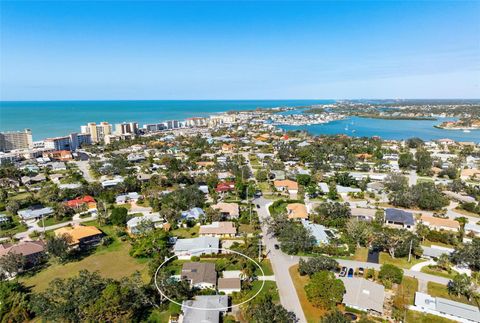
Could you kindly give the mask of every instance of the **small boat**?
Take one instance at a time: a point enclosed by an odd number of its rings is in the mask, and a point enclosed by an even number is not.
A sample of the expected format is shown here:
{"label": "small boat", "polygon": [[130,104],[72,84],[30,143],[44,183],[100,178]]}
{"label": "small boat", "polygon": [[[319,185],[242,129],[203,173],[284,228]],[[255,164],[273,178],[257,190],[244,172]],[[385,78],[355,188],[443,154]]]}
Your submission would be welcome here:
{"label": "small boat", "polygon": [[471,131],[467,129],[463,130],[464,133],[470,133]]}
{"label": "small boat", "polygon": [[350,130],[348,128],[348,124],[345,128],[346,131]]}
{"label": "small boat", "polygon": [[356,132],[355,128],[353,131],[352,129],[352,133],[355,133]]}

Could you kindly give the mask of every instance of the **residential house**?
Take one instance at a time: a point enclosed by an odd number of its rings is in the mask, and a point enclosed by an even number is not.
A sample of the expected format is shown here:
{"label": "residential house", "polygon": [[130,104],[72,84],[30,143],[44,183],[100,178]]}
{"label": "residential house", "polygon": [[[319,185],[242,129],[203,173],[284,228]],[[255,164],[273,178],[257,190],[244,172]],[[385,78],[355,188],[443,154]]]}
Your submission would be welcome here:
{"label": "residential house", "polygon": [[413,229],[415,222],[412,213],[403,210],[391,208],[387,208],[385,212],[385,223],[389,226],[398,228]]}
{"label": "residential house", "polygon": [[385,287],[381,285],[363,278],[351,277],[340,277],[340,278],[344,284],[346,292],[343,297],[342,303],[349,307],[368,312],[372,312],[376,314],[383,314],[384,301],[385,295]]}
{"label": "residential house", "polygon": [[101,182],[102,187],[104,188],[111,187],[115,186],[124,181],[123,177],[119,176],[116,177],[116,178],[109,180],[105,180]]}
{"label": "residential house", "polygon": [[460,223],[457,221],[451,219],[445,218],[434,217],[432,216],[423,214],[420,218],[420,221],[431,229],[436,230],[442,230],[458,232],[460,229]]}
{"label": "residential house", "polygon": [[375,217],[376,213],[378,210],[379,209],[361,208],[351,208],[351,216],[363,221],[372,221]]}
{"label": "residential house", "polygon": [[422,257],[432,259],[438,259],[441,255],[445,254],[449,255],[455,250],[453,249],[434,245],[430,246],[432,247],[420,246],[423,250]]}
{"label": "residential house", "polygon": [[25,261],[27,266],[32,266],[38,263],[45,254],[45,243],[42,241],[24,241],[14,244],[0,244],[0,258],[10,253],[20,254],[25,257]]}
{"label": "residential house", "polygon": [[141,199],[142,196],[136,192],[129,192],[129,193],[121,195],[116,196],[115,202],[117,203],[115,204],[122,204],[133,203],[137,203],[139,199]]}
{"label": "residential house", "polygon": [[282,191],[288,192],[291,195],[297,194],[298,192],[298,183],[294,181],[290,180],[286,179],[288,180],[275,180],[274,182],[274,186],[277,190]]}
{"label": "residential house", "polygon": [[[202,296],[196,296],[194,300],[186,300],[182,302],[182,311],[183,313],[180,317],[179,322],[186,323],[220,323],[221,314],[227,312],[228,308],[228,296],[224,295],[204,295]],[[207,307],[210,310],[202,310]]]}
{"label": "residential house", "polygon": [[308,230],[309,230],[312,235],[315,238],[317,245],[325,244],[329,244],[331,238],[335,237],[334,236],[333,232],[322,225],[312,223],[307,220],[302,220],[302,225]]}
{"label": "residential house", "polygon": [[218,281],[218,292],[222,292],[228,295],[232,294],[234,292],[240,292],[241,290],[241,279],[239,278],[219,278]]}
{"label": "residential house", "polygon": [[70,238],[70,246],[75,247],[81,248],[94,245],[99,243],[104,234],[99,229],[94,226],[87,226],[79,225],[74,227],[68,226],[64,227],[54,230],[55,236],[60,237],[65,235]]}
{"label": "residential house", "polygon": [[28,209],[20,210],[16,213],[25,221],[27,220],[40,219],[46,217],[54,213],[53,209],[49,207],[44,207],[40,206],[36,205],[38,206],[33,206]]}
{"label": "residential house", "polygon": [[435,315],[450,319],[451,320],[464,323],[476,322],[480,322],[480,311],[478,307],[454,301],[439,297],[434,297],[424,293],[416,292],[415,297],[414,305],[409,309],[421,312]]}
{"label": "residential house", "polygon": [[181,219],[188,220],[193,220],[198,221],[200,218],[205,216],[205,213],[202,208],[196,207],[189,210],[181,212]]}
{"label": "residential house", "polygon": [[92,211],[96,210],[97,206],[97,204],[95,200],[92,196],[87,195],[83,197],[79,197],[75,199],[71,200],[65,202],[65,205],[71,208],[77,209],[85,206],[89,210],[87,211]]}
{"label": "residential house", "polygon": [[239,209],[239,205],[236,203],[230,203],[220,202],[216,204],[211,206],[214,209],[219,210],[220,213],[224,218],[229,219],[235,219],[239,217],[240,213]]}
{"label": "residential house", "polygon": [[200,226],[199,233],[200,236],[224,237],[234,237],[236,234],[236,228],[233,222],[227,221],[223,222],[213,222],[212,224]]}
{"label": "residential house", "polygon": [[219,254],[219,249],[220,243],[218,237],[203,236],[203,237],[194,238],[186,239],[177,239],[174,246],[173,251],[177,258],[183,260],[189,260],[193,256],[199,256],[203,254],[211,255],[212,254]]}
{"label": "residential house", "polygon": [[286,206],[287,210],[288,218],[291,219],[308,219],[308,215],[307,208],[304,204],[300,203],[291,203]]}
{"label": "residential house", "polygon": [[128,232],[133,235],[141,234],[146,230],[150,230],[154,228],[159,228],[163,227],[165,220],[157,213],[155,214],[149,214],[132,218],[126,222]]}
{"label": "residential house", "polygon": [[473,223],[468,222],[467,224],[466,222],[464,229],[466,234],[471,234],[478,237],[479,235],[480,237],[480,225]]}
{"label": "residential house", "polygon": [[233,191],[235,187],[235,183],[233,182],[222,182],[218,184],[217,185],[215,189],[218,193],[223,193]]}
{"label": "residential house", "polygon": [[181,279],[189,281],[192,288],[205,289],[215,289],[217,285],[217,273],[215,269],[215,264],[210,262],[205,263],[199,262],[188,262],[183,264],[181,275]]}

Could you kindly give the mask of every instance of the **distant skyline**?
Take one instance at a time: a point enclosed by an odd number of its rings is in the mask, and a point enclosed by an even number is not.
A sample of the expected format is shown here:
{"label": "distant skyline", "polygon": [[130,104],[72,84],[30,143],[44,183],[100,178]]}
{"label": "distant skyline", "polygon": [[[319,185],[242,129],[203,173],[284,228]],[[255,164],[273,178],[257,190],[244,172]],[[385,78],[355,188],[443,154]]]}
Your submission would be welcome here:
{"label": "distant skyline", "polygon": [[249,2],[117,1],[0,1],[0,100],[127,100],[280,99],[439,98],[480,98],[480,1],[385,1]]}

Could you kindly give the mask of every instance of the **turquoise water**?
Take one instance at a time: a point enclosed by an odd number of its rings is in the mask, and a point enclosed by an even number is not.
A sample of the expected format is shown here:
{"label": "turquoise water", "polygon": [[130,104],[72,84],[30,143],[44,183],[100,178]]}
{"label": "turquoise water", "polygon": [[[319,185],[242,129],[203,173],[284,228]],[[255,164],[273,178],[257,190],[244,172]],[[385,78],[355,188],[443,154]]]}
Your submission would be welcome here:
{"label": "turquoise water", "polygon": [[204,116],[218,112],[254,109],[258,107],[301,106],[335,102],[330,100],[210,100],[194,101],[177,100],[173,101],[71,101],[13,102],[9,101],[0,102],[0,131],[15,130],[31,128],[34,140],[40,140],[44,138],[65,135],[72,132],[80,132],[80,126],[89,122],[97,122],[106,121],[112,124],[127,121],[138,122],[140,126],[146,123],[154,123],[174,119],[184,119],[189,117]]}
{"label": "turquoise water", "polygon": [[[26,128],[32,129],[34,140],[40,140],[47,137],[60,136],[80,131],[80,125],[90,122],[106,121],[113,124],[125,121],[135,121],[140,125],[174,119],[183,119],[196,116],[204,116],[223,111],[256,109],[257,107],[300,106],[331,103],[335,102],[329,100],[205,100],[203,101],[60,101],[38,102],[0,102],[0,131],[19,130]],[[436,129],[432,126],[448,119],[440,119],[436,121],[426,120],[395,120],[369,119],[353,117],[321,125],[299,126],[281,126],[287,130],[305,130],[315,135],[324,134],[345,134],[353,136],[379,136],[385,139],[404,139],[416,136],[426,140],[449,138],[460,141],[471,141],[480,142],[480,129],[466,133],[459,131]]]}
{"label": "turquoise water", "polygon": [[314,135],[329,134],[343,134],[351,136],[366,136],[364,137],[378,136],[384,139],[393,139],[397,140],[406,139],[413,137],[418,137],[424,140],[432,140],[444,138],[449,138],[458,141],[469,141],[480,142],[480,130],[473,130],[469,133],[465,133],[459,130],[446,130],[434,128],[433,126],[440,123],[451,119],[445,118],[441,118],[435,121],[431,120],[391,120],[352,117],[345,119],[331,122],[327,124],[312,125],[306,126],[279,126],[286,130],[305,130]]}

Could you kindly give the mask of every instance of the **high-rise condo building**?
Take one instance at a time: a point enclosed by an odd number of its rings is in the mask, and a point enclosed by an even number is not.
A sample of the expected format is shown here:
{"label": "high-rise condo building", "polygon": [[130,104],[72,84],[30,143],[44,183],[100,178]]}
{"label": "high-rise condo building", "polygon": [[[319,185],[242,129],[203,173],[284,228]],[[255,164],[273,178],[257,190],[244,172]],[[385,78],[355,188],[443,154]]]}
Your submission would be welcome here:
{"label": "high-rise condo building", "polygon": [[30,129],[26,129],[22,131],[0,132],[0,151],[5,152],[18,149],[28,149],[33,147],[32,134]]}
{"label": "high-rise condo building", "polygon": [[90,134],[92,143],[96,143],[104,141],[105,136],[113,134],[112,133],[112,126],[107,122],[101,122],[98,126],[95,122],[91,122],[86,125],[81,126],[81,133],[84,134]]}
{"label": "high-rise condo building", "polygon": [[134,122],[130,122],[128,123],[124,122],[124,123],[115,124],[115,135],[133,134],[137,134],[138,132],[138,123]]}

